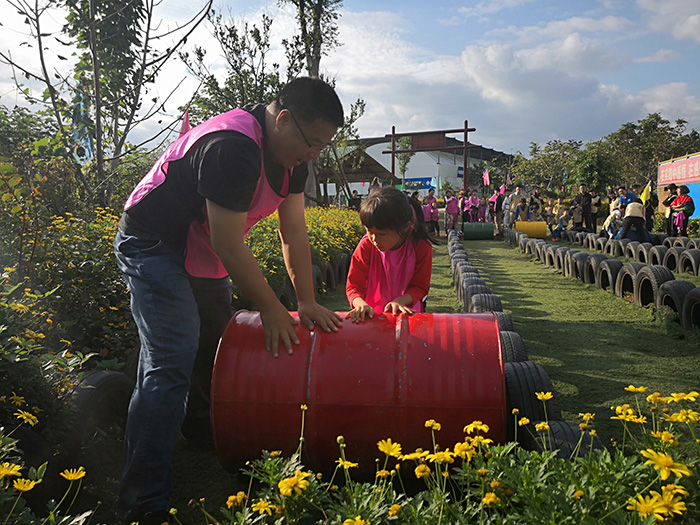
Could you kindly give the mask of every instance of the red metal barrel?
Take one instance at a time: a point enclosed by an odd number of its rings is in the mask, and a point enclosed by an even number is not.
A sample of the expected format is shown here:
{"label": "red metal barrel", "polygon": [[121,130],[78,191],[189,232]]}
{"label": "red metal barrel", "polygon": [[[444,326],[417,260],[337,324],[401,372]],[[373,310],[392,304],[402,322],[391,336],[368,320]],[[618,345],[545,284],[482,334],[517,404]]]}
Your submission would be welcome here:
{"label": "red metal barrel", "polygon": [[479,419],[491,427],[488,436],[496,442],[505,442],[506,399],[498,322],[493,314],[417,314],[410,316],[381,315],[357,325],[346,319],[338,333],[310,332],[300,324],[296,329],[300,342],[292,356],[283,353],[275,360],[264,348],[264,336],[259,312],[238,311],[230,322],[221,340],[214,368],[211,397],[211,410],[214,440],[221,464],[229,471],[237,471],[249,460],[259,458],[262,450],[282,450],[285,455],[293,454],[299,443],[302,404],[307,405],[302,460],[309,467],[322,471],[331,469],[339,455],[337,436],[345,436],[347,460],[374,464],[374,459],[382,456],[375,443],[388,437],[402,445],[405,454],[419,448],[432,450],[431,433],[423,423],[432,418],[443,426],[435,437],[442,450],[464,440],[463,426]]}

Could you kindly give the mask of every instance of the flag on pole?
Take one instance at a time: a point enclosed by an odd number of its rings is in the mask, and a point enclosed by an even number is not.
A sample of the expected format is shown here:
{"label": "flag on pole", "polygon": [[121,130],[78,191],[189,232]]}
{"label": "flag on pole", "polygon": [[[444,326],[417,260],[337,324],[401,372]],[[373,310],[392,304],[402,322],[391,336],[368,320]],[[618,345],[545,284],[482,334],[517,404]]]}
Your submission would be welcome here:
{"label": "flag on pole", "polygon": [[509,186],[511,186],[513,183],[511,179],[510,173],[508,173],[507,176],[506,184]]}
{"label": "flag on pole", "polygon": [[651,181],[649,181],[644,189],[641,193],[640,195],[640,199],[645,206],[647,202],[651,197]]}
{"label": "flag on pole", "polygon": [[179,137],[181,137],[187,133],[191,128],[188,111],[186,108],[183,118],[179,134]]}
{"label": "flag on pole", "polygon": [[490,182],[488,169],[485,169],[483,173],[483,181],[485,186],[489,186]]}
{"label": "flag on pole", "polygon": [[499,190],[501,195],[503,195],[505,192],[505,185],[501,185]]}

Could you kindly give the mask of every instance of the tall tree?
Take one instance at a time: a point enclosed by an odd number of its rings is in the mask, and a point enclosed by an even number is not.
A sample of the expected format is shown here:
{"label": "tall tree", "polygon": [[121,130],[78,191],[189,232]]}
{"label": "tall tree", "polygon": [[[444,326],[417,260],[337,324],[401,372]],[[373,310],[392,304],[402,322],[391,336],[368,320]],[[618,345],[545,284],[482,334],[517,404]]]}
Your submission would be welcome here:
{"label": "tall tree", "polygon": [[[30,30],[27,43],[34,42],[38,55],[37,67],[19,63],[8,53],[0,52],[0,59],[13,66],[15,80],[30,102],[44,104],[52,109],[61,140],[68,150],[76,146],[76,137],[82,137],[81,145],[89,142],[86,137],[94,137],[95,160],[83,170],[77,165],[75,172],[86,195],[107,205],[110,199],[111,177],[127,147],[128,135],[138,124],[165,113],[165,105],[177,86],[163,97],[149,93],[163,67],[203,19],[210,8],[212,0],[206,0],[200,12],[181,26],[160,31],[156,20],[157,0],[64,0],[60,5],[67,12],[65,25],[58,34],[44,32],[43,24],[49,10],[56,7],[56,3],[49,1],[8,0],[9,4],[24,16]],[[63,46],[69,53],[73,45],[68,40],[74,41],[77,48],[71,77],[63,74],[64,69],[51,64],[68,60],[56,46]],[[45,86],[42,97],[32,97],[21,83],[21,75],[38,81]]]}
{"label": "tall tree", "polygon": [[684,134],[686,121],[679,119],[673,125],[658,113],[651,113],[645,119],[623,124],[620,129],[605,138],[614,152],[617,159],[619,183],[629,186],[636,184],[642,184],[657,177],[658,163],[671,158],[677,153],[676,145]]}
{"label": "tall tree", "polygon": [[320,77],[320,65],[321,57],[339,45],[337,20],[339,16],[337,11],[342,5],[342,0],[279,0],[280,5],[292,3],[296,9],[296,18],[299,29],[299,35],[293,40],[303,48],[303,57],[308,75],[314,77]]}
{"label": "tall tree", "polygon": [[[259,25],[245,23],[239,24],[232,18],[225,20],[221,14],[213,12],[207,17],[212,27],[212,32],[220,47],[221,55],[227,63],[226,77],[221,84],[207,64],[207,52],[202,46],[195,46],[191,52],[181,52],[179,55],[192,75],[200,81],[201,87],[193,98],[189,106],[191,119],[196,122],[202,122],[222,112],[249,104],[271,101],[279,91],[283,83],[280,75],[279,64],[269,62],[267,58],[271,46],[270,42],[271,18],[263,14]],[[295,76],[288,76],[286,80],[291,80]]]}
{"label": "tall tree", "polygon": [[588,143],[584,149],[577,152],[575,156],[573,170],[572,168],[573,180],[577,185],[584,184],[590,188],[602,191],[606,188],[613,185],[617,182],[617,174],[618,170],[616,160],[610,144],[601,140]]}
{"label": "tall tree", "polygon": [[551,140],[543,148],[537,142],[530,142],[530,152],[531,158],[527,159],[521,155],[516,155],[513,168],[513,172],[517,180],[527,185],[542,187],[546,189],[557,189],[570,183],[569,175],[574,165],[575,157],[581,146],[582,141],[570,140],[565,142],[558,140]]}

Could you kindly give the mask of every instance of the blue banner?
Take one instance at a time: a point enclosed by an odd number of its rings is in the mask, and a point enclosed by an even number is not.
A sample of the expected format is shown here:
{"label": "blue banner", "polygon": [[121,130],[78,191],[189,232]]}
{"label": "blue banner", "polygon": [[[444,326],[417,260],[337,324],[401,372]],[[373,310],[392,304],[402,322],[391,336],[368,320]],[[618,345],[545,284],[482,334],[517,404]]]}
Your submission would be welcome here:
{"label": "blue banner", "polygon": [[435,177],[425,177],[423,178],[415,178],[405,179],[403,189],[407,191],[413,191],[423,189],[436,189],[437,185],[437,181]]}

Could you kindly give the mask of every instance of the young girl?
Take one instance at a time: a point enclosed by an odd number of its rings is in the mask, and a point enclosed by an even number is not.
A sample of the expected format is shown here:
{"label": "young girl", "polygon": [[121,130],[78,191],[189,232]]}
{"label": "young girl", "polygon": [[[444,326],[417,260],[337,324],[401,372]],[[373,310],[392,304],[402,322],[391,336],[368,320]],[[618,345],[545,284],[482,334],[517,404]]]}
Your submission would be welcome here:
{"label": "young girl", "polygon": [[468,204],[467,204],[469,211],[469,222],[478,222],[478,206],[479,202],[476,190],[473,190],[468,200]]}
{"label": "young girl", "polygon": [[456,231],[458,221],[459,211],[459,206],[458,201],[454,194],[453,190],[447,189],[445,197],[445,230],[455,229]]}
{"label": "young girl", "polygon": [[478,222],[490,222],[489,215],[489,210],[488,205],[484,197],[480,197],[478,200],[477,211]]}
{"label": "young girl", "polygon": [[373,317],[375,313],[388,312],[396,315],[403,313],[410,315],[417,311],[424,311],[422,300],[428,293],[432,268],[432,250],[425,224],[417,219],[416,212],[420,213],[398,189],[388,186],[371,193],[360,209],[360,220],[368,232],[360,241],[353,254],[347,280],[346,293],[352,309],[346,316],[356,322],[364,321],[365,316]]}

